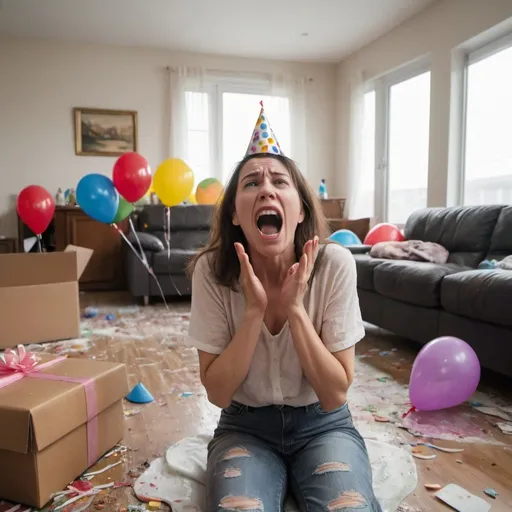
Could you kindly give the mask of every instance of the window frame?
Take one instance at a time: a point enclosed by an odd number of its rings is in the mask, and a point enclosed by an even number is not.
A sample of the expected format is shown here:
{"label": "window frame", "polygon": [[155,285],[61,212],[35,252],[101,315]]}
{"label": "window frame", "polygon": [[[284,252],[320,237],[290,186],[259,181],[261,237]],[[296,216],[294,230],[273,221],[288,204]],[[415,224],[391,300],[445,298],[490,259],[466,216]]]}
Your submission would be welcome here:
{"label": "window frame", "polygon": [[[390,116],[390,90],[393,86],[427,72],[431,72],[431,62],[429,57],[425,56],[397,69],[387,73],[365,83],[364,93],[375,90],[375,178],[374,215],[376,222],[388,222],[389,208],[389,152]],[[402,228],[406,225],[400,222],[397,227]],[[431,109],[431,96],[428,103]]]}
{"label": "window frame", "polygon": [[466,157],[468,98],[468,89],[469,67],[474,64],[491,57],[500,52],[512,47],[512,32],[509,33],[466,52],[464,56],[462,95],[462,102],[463,106],[462,111],[461,128],[461,132],[459,150],[460,172],[459,170],[458,194],[457,203],[462,206],[465,205],[466,179]]}
{"label": "window frame", "polygon": [[252,94],[266,96],[273,96],[272,80],[270,75],[257,73],[235,73],[217,72],[211,71],[204,79],[201,87],[187,86],[184,91],[208,93],[209,131],[210,157],[210,163],[212,170],[212,175],[223,182],[223,113],[223,93]]}

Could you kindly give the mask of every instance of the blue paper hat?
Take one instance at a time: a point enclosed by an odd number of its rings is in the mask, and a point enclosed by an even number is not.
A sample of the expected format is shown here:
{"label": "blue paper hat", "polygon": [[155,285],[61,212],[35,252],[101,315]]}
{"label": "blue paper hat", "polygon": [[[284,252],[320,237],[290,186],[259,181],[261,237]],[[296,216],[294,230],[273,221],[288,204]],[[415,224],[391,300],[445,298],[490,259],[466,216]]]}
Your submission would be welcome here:
{"label": "blue paper hat", "polygon": [[148,403],[154,401],[154,399],[150,392],[146,388],[142,383],[138,383],[126,397],[127,400],[134,403]]}

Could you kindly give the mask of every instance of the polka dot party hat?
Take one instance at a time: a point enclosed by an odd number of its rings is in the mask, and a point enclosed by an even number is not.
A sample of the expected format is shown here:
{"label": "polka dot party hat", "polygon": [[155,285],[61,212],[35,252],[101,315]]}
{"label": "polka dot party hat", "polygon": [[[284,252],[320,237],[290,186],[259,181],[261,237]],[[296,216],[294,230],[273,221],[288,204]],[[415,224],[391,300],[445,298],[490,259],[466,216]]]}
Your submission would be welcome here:
{"label": "polka dot party hat", "polygon": [[263,101],[260,102],[261,108],[260,113],[253,132],[252,138],[247,149],[245,157],[259,153],[267,153],[279,155],[282,155],[282,151],[269,123],[267,117],[264,112]]}

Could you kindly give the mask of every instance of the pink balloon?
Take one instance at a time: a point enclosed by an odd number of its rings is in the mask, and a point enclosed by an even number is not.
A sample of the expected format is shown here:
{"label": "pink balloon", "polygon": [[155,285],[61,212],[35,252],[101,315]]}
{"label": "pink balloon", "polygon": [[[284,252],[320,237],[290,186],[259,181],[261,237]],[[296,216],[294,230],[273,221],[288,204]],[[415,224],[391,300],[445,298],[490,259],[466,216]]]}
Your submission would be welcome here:
{"label": "pink balloon", "polygon": [[435,339],[424,346],[415,359],[411,373],[409,391],[411,403],[416,409],[426,411],[444,409],[458,405],[469,399],[476,390],[479,383],[481,372],[480,364],[477,356],[473,349],[464,341],[455,337],[447,336]]}

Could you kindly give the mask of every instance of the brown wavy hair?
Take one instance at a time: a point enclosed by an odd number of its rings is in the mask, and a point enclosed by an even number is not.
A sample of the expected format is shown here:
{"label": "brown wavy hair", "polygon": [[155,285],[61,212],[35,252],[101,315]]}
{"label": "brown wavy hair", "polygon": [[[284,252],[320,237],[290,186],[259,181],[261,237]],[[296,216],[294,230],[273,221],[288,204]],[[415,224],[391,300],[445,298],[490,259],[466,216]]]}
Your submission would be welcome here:
{"label": "brown wavy hair", "polygon": [[[249,254],[247,240],[240,226],[235,226],[232,221],[235,211],[235,202],[240,172],[243,167],[250,159],[257,158],[270,157],[281,162],[288,171],[301,199],[304,213],[304,221],[297,226],[294,239],[295,255],[298,261],[302,254],[304,244],[315,236],[318,236],[321,243],[325,241],[329,233],[327,222],[321,204],[294,161],[287,157],[279,155],[263,154],[249,155],[237,164],[225,188],[223,198],[216,206],[208,243],[193,257],[188,266],[188,272],[191,277],[197,262],[203,255],[211,253],[210,267],[219,284],[226,286],[236,291],[240,272],[240,267],[238,257],[234,247],[235,241],[243,244],[247,253]],[[320,250],[311,279],[320,263],[323,255],[323,250]]]}

